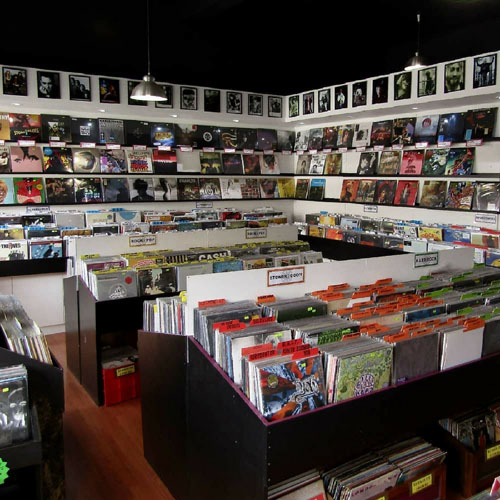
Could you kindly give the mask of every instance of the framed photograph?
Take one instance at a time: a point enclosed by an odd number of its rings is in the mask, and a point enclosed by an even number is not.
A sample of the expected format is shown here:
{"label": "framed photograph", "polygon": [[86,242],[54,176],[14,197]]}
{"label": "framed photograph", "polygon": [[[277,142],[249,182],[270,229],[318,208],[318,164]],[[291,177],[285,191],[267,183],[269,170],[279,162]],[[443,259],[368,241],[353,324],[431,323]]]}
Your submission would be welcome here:
{"label": "framed photograph", "polygon": [[412,72],[404,72],[394,76],[394,100],[398,100],[409,99],[411,96],[411,86]]}
{"label": "framed photograph", "polygon": [[282,99],[281,97],[269,96],[268,99],[268,116],[270,117],[274,117],[281,118],[282,116]]}
{"label": "framed photograph", "polygon": [[290,118],[299,116],[299,95],[289,96],[288,106],[289,110],[289,116]]}
{"label": "framed photograph", "polygon": [[204,89],[204,112],[215,112],[220,113],[220,90],[208,89]]}
{"label": "framed photograph", "polygon": [[367,81],[357,82],[353,84],[353,90],[352,103],[353,107],[363,106],[367,104]]}
{"label": "framed photograph", "polygon": [[457,91],[464,90],[465,86],[465,60],[450,63],[445,65],[445,85],[444,89],[445,93],[453,92]]}
{"label": "framed photograph", "polygon": [[496,85],[497,59],[496,53],[490,55],[478,57],[474,59],[473,88],[477,88]]}
{"label": "framed photograph", "polygon": [[314,113],[314,92],[310,92],[303,95],[303,114],[305,115]]}
{"label": "framed photograph", "polygon": [[27,96],[27,73],[26,69],[19,68],[3,67],[3,94],[8,95]]}
{"label": "framed photograph", "polygon": [[37,71],[37,80],[38,96],[39,98],[56,99],[60,99],[60,78],[59,73],[42,71]]}
{"label": "framed photograph", "polygon": [[103,103],[120,104],[119,79],[99,78],[99,88],[100,102]]}
{"label": "framed photograph", "polygon": [[197,97],[197,89],[192,87],[180,87],[181,105],[181,109],[190,110],[198,110]]}
{"label": "framed photograph", "polygon": [[381,78],[373,79],[372,96],[372,104],[388,103],[388,77]]}
{"label": "framed photograph", "polygon": [[331,110],[331,93],[330,89],[324,89],[318,91],[318,112],[320,113],[327,112]]}
{"label": "framed photograph", "polygon": [[437,71],[437,67],[430,67],[418,71],[418,97],[422,97],[436,94],[436,85]]}
{"label": "framed photograph", "polygon": [[164,101],[156,101],[155,103],[155,107],[158,108],[173,108],[173,87],[170,85],[160,84],[160,85],[163,89],[168,100]]}
{"label": "framed photograph", "polygon": [[148,102],[147,101],[143,101],[132,99],[131,98],[131,94],[135,87],[140,83],[142,82],[138,81],[128,81],[127,83],[128,97],[128,104],[130,105],[147,106]]}
{"label": "framed photograph", "polygon": [[251,115],[259,116],[263,116],[263,97],[262,95],[252,94],[248,94],[248,114]]}
{"label": "framed photograph", "polygon": [[73,75],[69,75],[69,84],[70,100],[87,101],[91,102],[91,78],[87,76]]}
{"label": "framed photograph", "polygon": [[242,93],[236,92],[229,92],[229,90],[226,94],[226,109],[227,113],[236,114],[242,114]]}
{"label": "framed photograph", "polygon": [[343,109],[347,108],[348,104],[348,87],[347,85],[343,85],[341,86],[335,87],[335,109]]}

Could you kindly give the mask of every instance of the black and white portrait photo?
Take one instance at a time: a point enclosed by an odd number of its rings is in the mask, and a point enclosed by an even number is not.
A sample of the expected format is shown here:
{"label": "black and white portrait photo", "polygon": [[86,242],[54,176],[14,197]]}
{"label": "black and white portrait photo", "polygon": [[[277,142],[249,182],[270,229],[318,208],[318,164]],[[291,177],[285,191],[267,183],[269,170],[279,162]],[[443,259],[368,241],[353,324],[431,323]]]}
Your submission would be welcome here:
{"label": "black and white portrait photo", "polygon": [[173,108],[173,87],[170,85],[160,84],[165,93],[165,95],[167,99],[166,101],[156,101],[155,103],[155,107],[158,108]]}
{"label": "black and white portrait photo", "polygon": [[465,86],[465,60],[450,63],[445,65],[445,93],[453,92],[457,91],[464,90]]}
{"label": "black and white portrait photo", "polygon": [[495,85],[496,83],[496,70],[497,72],[496,63],[496,54],[492,54],[490,55],[478,57],[474,59],[474,67],[473,88],[477,88]]}
{"label": "black and white portrait photo", "polygon": [[274,117],[281,118],[282,116],[282,98],[280,97],[269,96],[268,99],[268,116],[270,117]]}
{"label": "black and white portrait photo", "polygon": [[422,97],[436,94],[436,87],[437,67],[431,67],[429,68],[424,68],[418,72],[418,97]]}
{"label": "black and white portrait photo", "polygon": [[331,93],[330,89],[324,89],[318,91],[318,111],[321,113],[330,111],[331,107]]}
{"label": "black and white portrait photo", "polygon": [[220,112],[220,90],[208,89],[204,89],[204,112]]}
{"label": "black and white portrait photo", "polygon": [[242,114],[242,94],[238,92],[229,92],[229,90],[226,94],[227,113],[238,114]]}
{"label": "black and white portrait photo", "polygon": [[91,101],[91,82],[90,77],[86,76],[73,75],[69,75],[69,82],[70,100]]}
{"label": "black and white portrait photo", "polygon": [[188,110],[198,110],[197,101],[197,89],[190,87],[180,87],[181,101],[181,109]]}
{"label": "black and white portrait photo", "polygon": [[248,94],[248,114],[251,115],[259,116],[263,116],[263,97],[262,95],[254,94]]}
{"label": "black and white portrait photo", "polygon": [[60,99],[60,88],[59,73],[41,71],[37,71],[37,76],[38,98]]}

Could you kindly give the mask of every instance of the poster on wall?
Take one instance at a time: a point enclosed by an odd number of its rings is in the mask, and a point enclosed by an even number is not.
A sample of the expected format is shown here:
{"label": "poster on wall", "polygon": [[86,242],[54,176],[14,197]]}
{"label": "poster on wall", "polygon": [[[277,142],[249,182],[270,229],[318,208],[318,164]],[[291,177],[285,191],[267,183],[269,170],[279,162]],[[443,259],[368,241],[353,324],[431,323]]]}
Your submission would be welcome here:
{"label": "poster on wall", "polygon": [[19,68],[3,67],[3,94],[7,95],[28,96],[27,87],[27,73],[26,69]]}
{"label": "poster on wall", "polygon": [[303,114],[305,115],[314,113],[314,92],[310,92],[303,95]]}
{"label": "poster on wall", "polygon": [[248,94],[248,114],[251,115],[259,116],[263,116],[263,97],[262,95],[252,94]]}
{"label": "poster on wall", "polygon": [[226,94],[226,109],[227,113],[236,114],[242,114],[242,93],[236,92],[231,92],[227,91]]}
{"label": "poster on wall", "polygon": [[483,56],[475,58],[474,57],[474,61],[473,88],[477,88],[496,85],[497,59],[496,53],[491,55]]}
{"label": "poster on wall", "polygon": [[87,101],[91,101],[91,81],[90,77],[86,76],[76,75],[69,75],[69,84],[70,100]]}
{"label": "poster on wall", "polygon": [[291,118],[299,116],[299,95],[297,95],[289,97],[289,103],[288,101],[289,107],[289,117]]}
{"label": "poster on wall", "polygon": [[418,72],[418,97],[422,97],[436,94],[436,85],[437,71],[437,67],[432,67],[430,68],[424,68]]}
{"label": "poster on wall", "polygon": [[445,65],[445,87],[444,89],[445,93],[453,92],[457,91],[464,90],[465,86],[465,60],[450,63]]}
{"label": "poster on wall", "polygon": [[387,103],[388,99],[388,77],[384,77],[373,80],[372,100],[372,104]]}
{"label": "poster on wall", "polygon": [[181,101],[181,109],[188,110],[198,110],[197,97],[197,89],[192,87],[180,87]]}
{"label": "poster on wall", "polygon": [[220,90],[210,89],[204,89],[204,112],[215,112],[220,113]]}
{"label": "poster on wall", "polygon": [[347,85],[343,85],[341,86],[335,87],[335,109],[342,109],[347,108],[348,104],[348,87]]}
{"label": "poster on wall", "polygon": [[321,113],[330,111],[331,107],[331,93],[330,89],[323,89],[318,91],[318,111]]}
{"label": "poster on wall", "polygon": [[165,95],[167,99],[166,101],[156,101],[155,103],[155,107],[158,108],[173,108],[173,87],[170,85],[166,85],[160,84],[165,93]]}
{"label": "poster on wall", "polygon": [[100,103],[120,104],[119,79],[99,78],[99,85]]}
{"label": "poster on wall", "polygon": [[367,81],[357,82],[353,84],[353,95],[352,97],[353,101],[352,103],[353,107],[357,107],[366,105],[367,101]]}
{"label": "poster on wall", "polygon": [[394,100],[398,100],[409,99],[411,96],[411,92],[412,72],[404,72],[394,76]]}
{"label": "poster on wall", "polygon": [[281,118],[282,116],[282,98],[280,97],[269,96],[268,99],[268,116],[270,117],[274,117]]}
{"label": "poster on wall", "polygon": [[42,71],[37,71],[37,78],[38,98],[56,99],[60,99],[60,84],[59,73]]}
{"label": "poster on wall", "polygon": [[131,95],[136,86],[140,84],[142,82],[136,81],[128,81],[127,83],[128,97],[128,105],[147,106],[149,102],[133,99],[131,97]]}

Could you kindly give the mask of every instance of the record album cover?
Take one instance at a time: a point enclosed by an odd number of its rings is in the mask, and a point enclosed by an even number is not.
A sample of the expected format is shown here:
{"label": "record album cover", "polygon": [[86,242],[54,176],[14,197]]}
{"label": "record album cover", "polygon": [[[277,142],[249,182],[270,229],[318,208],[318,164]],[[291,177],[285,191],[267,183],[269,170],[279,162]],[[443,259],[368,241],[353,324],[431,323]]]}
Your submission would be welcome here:
{"label": "record album cover", "polygon": [[402,181],[398,181],[394,202],[395,205],[415,206],[416,201],[418,194],[419,181]]}
{"label": "record album cover", "polygon": [[358,189],[355,200],[358,203],[372,203],[375,201],[375,197],[377,181],[368,179],[364,179],[359,181]]}
{"label": "record album cover", "polygon": [[489,139],[493,136],[497,113],[497,108],[484,108],[486,109],[469,110],[466,115],[464,130],[464,140],[481,139]]}
{"label": "record album cover", "polygon": [[353,140],[354,132],[354,125],[343,125],[338,127],[338,134],[337,145],[339,148],[342,147],[351,148]]}
{"label": "record album cover", "polygon": [[475,210],[494,211],[498,212],[500,209],[500,182],[489,182],[491,183],[481,182],[476,184],[476,189],[474,199],[474,204],[473,206]]}
{"label": "record album cover", "polygon": [[75,190],[75,199],[77,203],[90,203],[101,202],[103,201],[101,179],[99,178],[74,178]]}
{"label": "record album cover", "polygon": [[417,150],[409,151],[405,150],[402,157],[399,175],[420,175],[422,170],[424,158],[424,150]]}
{"label": "record album cover", "polygon": [[473,167],[475,152],[474,148],[451,148],[448,154],[445,175],[459,176],[460,175],[471,175]]}
{"label": "record album cover", "polygon": [[322,146],[324,150],[326,148],[330,148],[334,149],[337,148],[338,136],[338,127],[334,126],[330,127],[325,127],[323,130],[323,142]]}
{"label": "record album cover", "polygon": [[175,130],[173,124],[165,123],[151,123],[151,141],[152,145],[157,146],[168,146],[172,147],[175,146]]}
{"label": "record album cover", "polygon": [[268,198],[272,199],[275,198],[279,198],[279,194],[278,190],[277,179],[265,178],[260,180],[260,198]]}
{"label": "record album cover", "polygon": [[208,153],[200,152],[200,168],[201,174],[219,174],[223,173],[222,162],[220,153]]}
{"label": "record album cover", "polygon": [[220,134],[221,148],[234,148],[239,149],[238,138],[238,129],[232,128],[220,127]]}
{"label": "record album cover", "polygon": [[425,151],[422,173],[423,175],[432,176],[441,176],[445,175],[449,149],[429,149]]}
{"label": "record album cover", "polygon": [[401,118],[393,120],[392,144],[398,144],[409,145],[413,144],[413,139],[415,131],[416,118]]}
{"label": "record album cover", "polygon": [[260,199],[260,187],[258,179],[252,179],[248,178],[246,179],[240,179],[241,185],[241,189],[242,199]]}
{"label": "record album cover", "polygon": [[221,191],[222,199],[242,199],[241,182],[240,178],[220,178]]}
{"label": "record album cover", "polygon": [[165,201],[176,200],[178,199],[177,188],[177,178],[163,178],[155,178],[153,181],[154,195],[155,201]]}
{"label": "record album cover", "polygon": [[465,210],[471,210],[474,195],[475,183],[473,182],[464,182],[450,181],[448,189],[448,193],[445,202],[445,208]]}
{"label": "record album cover", "polygon": [[117,144],[125,144],[124,135],[124,124],[123,120],[111,119],[98,119],[99,133],[99,142],[102,144],[106,144],[110,143]]}
{"label": "record album cover", "polygon": [[447,181],[433,181],[425,180],[423,186],[420,201],[420,206],[425,207],[432,207],[436,208],[443,207],[446,197],[446,193]]}
{"label": "record album cover", "polygon": [[41,138],[41,119],[40,115],[35,114],[9,113],[10,131],[10,139],[16,142],[19,140],[34,140],[39,142]]}
{"label": "record album cover", "polygon": [[45,203],[45,192],[42,178],[21,178],[13,177],[14,191],[14,203],[19,204],[36,204]]}
{"label": "record album cover", "polygon": [[326,186],[326,179],[311,179],[310,185],[308,193],[308,198],[306,199],[313,200],[320,200],[324,199],[325,190]]}
{"label": "record album cover", "polygon": [[242,154],[224,153],[222,154],[223,172],[225,174],[243,174],[243,167],[241,155]]}
{"label": "record album cover", "polygon": [[310,180],[308,179],[297,179],[296,183],[295,194],[295,198],[298,199],[307,199],[307,198],[309,187]]}
{"label": "record album cover", "polygon": [[291,178],[279,178],[278,181],[278,188],[279,198],[291,199],[295,197],[295,181]]}
{"label": "record album cover", "polygon": [[149,122],[133,120],[124,120],[124,143],[131,146],[136,145],[149,145],[151,141],[151,126]]}
{"label": "record album cover", "polygon": [[11,158],[11,168],[13,173],[22,172],[26,172],[41,173],[43,169],[43,155],[41,147],[27,147],[11,146],[10,150]]}
{"label": "record album cover", "polygon": [[453,142],[459,142],[463,140],[464,135],[465,117],[465,113],[451,113],[440,115],[438,130],[438,142],[450,141]]}
{"label": "record album cover", "polygon": [[57,115],[49,115],[41,114],[42,134],[42,142],[48,142],[53,141],[72,142],[71,129],[71,120],[69,116]]}
{"label": "record album cover", "polygon": [[309,173],[311,160],[311,156],[309,155],[299,155],[297,158],[296,175],[308,175]]}
{"label": "record album cover", "polygon": [[415,129],[414,142],[429,142],[429,144],[433,144],[436,142],[436,138],[439,124],[439,115],[425,115],[421,116],[418,116],[416,120]]}
{"label": "record album cover", "polygon": [[127,172],[127,168],[126,155],[125,150],[120,149],[116,150],[112,149],[113,150],[100,150],[100,164],[102,173],[111,174],[124,174]]}
{"label": "record album cover", "polygon": [[315,154],[311,156],[311,159],[309,173],[311,175],[322,175],[323,173],[326,160],[326,155],[324,154]]}
{"label": "record album cover", "polygon": [[257,131],[256,129],[246,128],[237,128],[237,144],[240,149],[249,149],[253,150],[258,148],[258,144]]}
{"label": "record album cover", "polygon": [[293,151],[295,144],[295,132],[289,131],[278,130],[277,133],[277,140],[278,138],[277,149],[280,151]]}
{"label": "record album cover", "polygon": [[263,151],[268,150],[277,150],[277,134],[276,130],[270,129],[257,129],[257,139],[258,149]]}
{"label": "record album cover", "polygon": [[173,174],[177,173],[177,157],[175,151],[164,151],[156,149],[153,149],[152,154],[152,159],[153,169],[155,174]]}
{"label": "record album cover", "polygon": [[398,172],[401,156],[401,151],[383,151],[380,156],[380,160],[377,169],[377,175],[396,175]]}
{"label": "record album cover", "polygon": [[393,180],[378,180],[377,182],[375,198],[375,202],[379,204],[391,204],[393,203],[396,190],[397,181]]}
{"label": "record album cover", "polygon": [[273,154],[271,155],[264,154],[262,158],[261,169],[261,174],[266,175],[279,175],[280,173],[279,165],[277,156]]}
{"label": "record album cover", "polygon": [[393,120],[386,120],[380,121],[373,122],[372,126],[371,135],[371,145],[374,146],[376,145],[389,146],[391,145],[392,136]]}
{"label": "record album cover", "polygon": [[197,178],[178,178],[177,183],[178,199],[187,201],[192,200],[199,200],[199,183]]}
{"label": "record album cover", "polygon": [[326,155],[324,170],[324,175],[337,175],[341,173],[342,169],[342,153],[330,153]]}
{"label": "record album cover", "polygon": [[358,175],[374,175],[376,172],[378,164],[378,152],[361,152],[357,171]]}
{"label": "record album cover", "polygon": [[104,202],[128,202],[130,198],[129,191],[129,186],[127,178],[103,178],[102,183],[104,191]]}
{"label": "record album cover", "polygon": [[153,180],[150,178],[139,178],[135,177],[129,179],[130,197],[130,202],[150,202],[155,200],[153,186]]}
{"label": "record album cover", "polygon": [[9,113],[7,112],[0,111],[0,140],[7,141],[11,140],[10,129]]}
{"label": "record album cover", "polygon": [[131,173],[145,174],[153,172],[153,167],[152,163],[151,154],[149,151],[139,151],[127,150],[128,172]]}
{"label": "record album cover", "polygon": [[323,140],[323,129],[321,128],[314,128],[309,130],[309,140],[308,149],[317,150],[322,148]]}
{"label": "record album cover", "polygon": [[181,146],[196,147],[196,138],[197,126],[192,124],[175,124],[175,129],[176,145]]}
{"label": "record album cover", "polygon": [[217,200],[221,199],[221,189],[220,182],[218,178],[199,178],[199,192],[201,200]]}
{"label": "record album cover", "polygon": [[95,173],[101,171],[100,162],[100,154],[98,149],[72,148],[73,160],[73,169],[75,173]]}
{"label": "record album cover", "polygon": [[14,184],[12,178],[4,178],[0,180],[0,205],[6,205],[14,203]]}
{"label": "record album cover", "polygon": [[303,130],[297,132],[296,135],[295,150],[298,151],[303,151],[307,150],[308,146],[309,138],[309,130]]}
{"label": "record album cover", "polygon": [[99,143],[99,136],[98,123],[97,119],[91,118],[77,118],[71,117],[71,131],[72,139],[73,143],[79,143],[83,142],[92,143]]}
{"label": "record album cover", "polygon": [[43,147],[44,171],[47,173],[69,173],[73,172],[72,151],[70,148],[61,148]]}
{"label": "record album cover", "polygon": [[369,123],[354,124],[354,132],[352,144],[352,147],[362,147],[370,145],[371,137],[372,123],[368,122]]}
{"label": "record album cover", "polygon": [[261,172],[261,160],[262,156],[255,154],[243,154],[244,171],[245,175],[259,175]]}
{"label": "record album cover", "polygon": [[70,178],[45,178],[45,183],[47,199],[47,203],[52,204],[71,204],[75,202],[74,184],[74,180]]}
{"label": "record album cover", "polygon": [[195,147],[199,148],[210,147],[217,149],[221,148],[220,139],[220,130],[218,127],[210,126],[196,125],[195,137],[194,138]]}
{"label": "record album cover", "polygon": [[340,197],[340,201],[347,202],[353,202],[356,200],[358,187],[359,187],[359,180],[345,179],[343,181],[341,194]]}

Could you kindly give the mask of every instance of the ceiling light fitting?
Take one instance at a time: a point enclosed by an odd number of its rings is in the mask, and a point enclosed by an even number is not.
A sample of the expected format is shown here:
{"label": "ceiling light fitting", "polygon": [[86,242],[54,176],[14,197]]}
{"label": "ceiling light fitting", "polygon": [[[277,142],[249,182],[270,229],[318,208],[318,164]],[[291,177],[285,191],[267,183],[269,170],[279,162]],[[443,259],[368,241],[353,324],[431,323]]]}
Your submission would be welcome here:
{"label": "ceiling light fitting", "polygon": [[415,69],[419,69],[427,65],[426,59],[419,55],[420,45],[420,13],[417,13],[417,49],[414,56],[409,59],[405,66],[405,71],[410,71]]}

